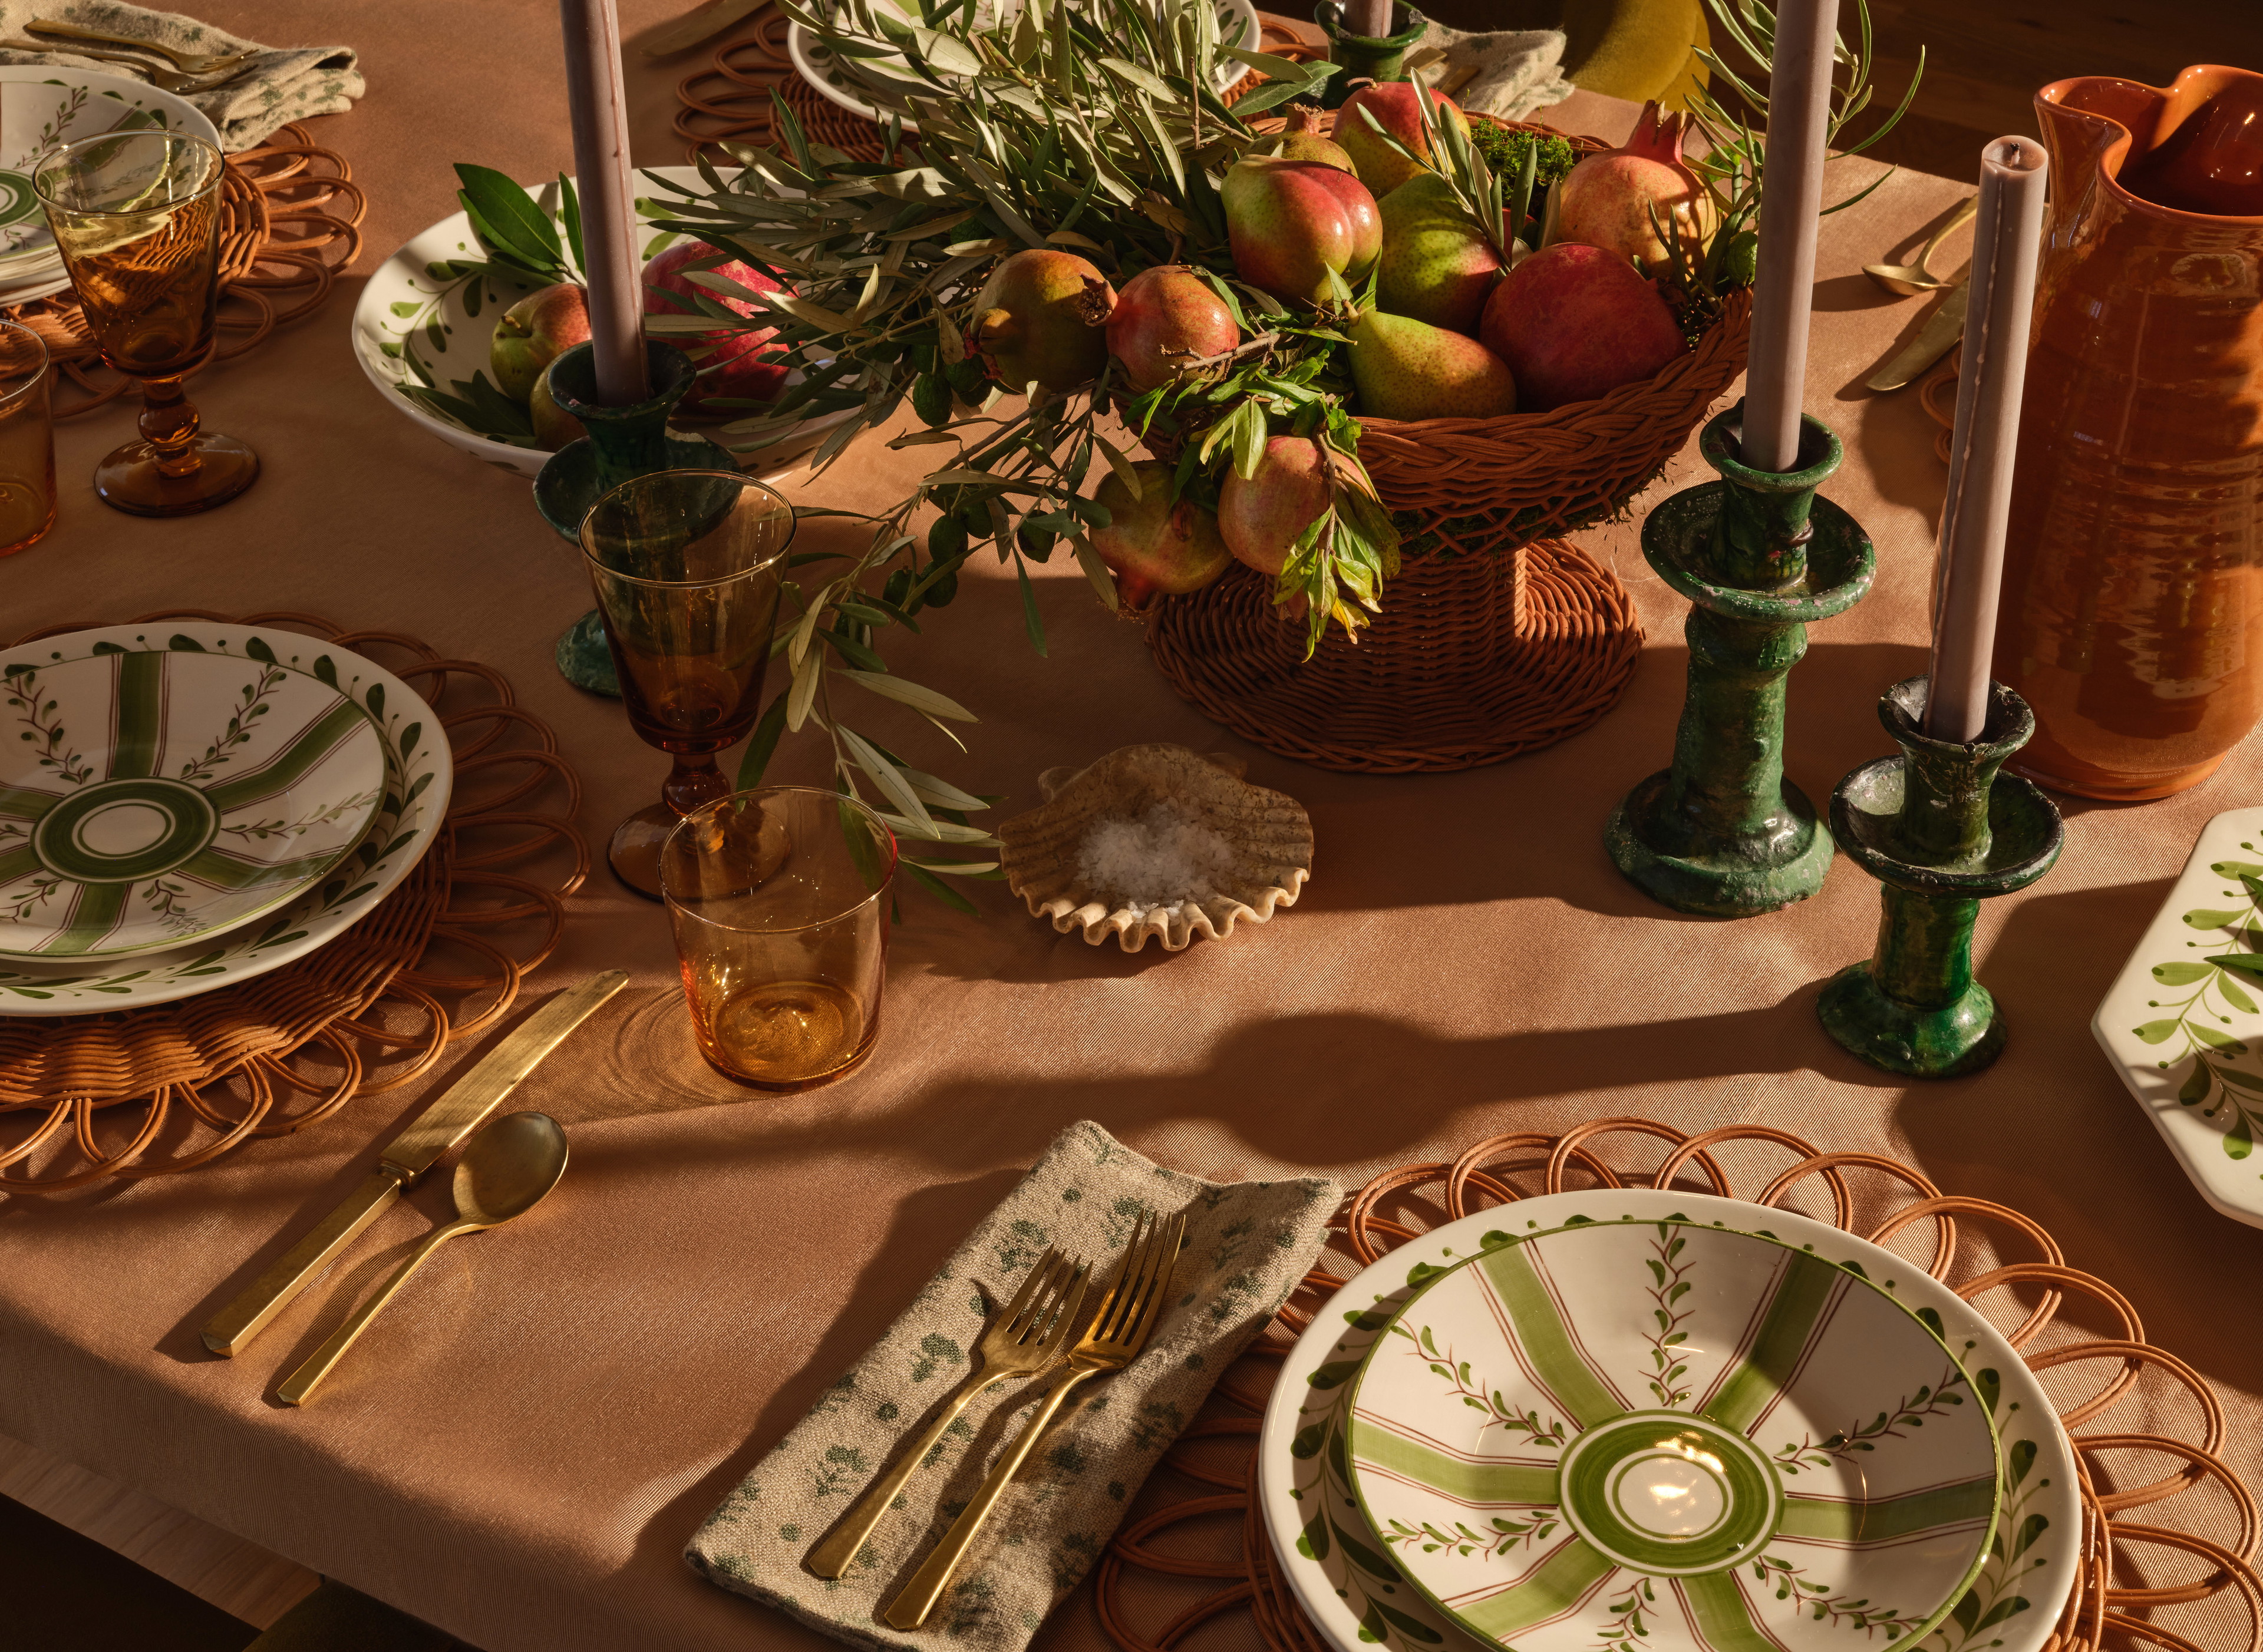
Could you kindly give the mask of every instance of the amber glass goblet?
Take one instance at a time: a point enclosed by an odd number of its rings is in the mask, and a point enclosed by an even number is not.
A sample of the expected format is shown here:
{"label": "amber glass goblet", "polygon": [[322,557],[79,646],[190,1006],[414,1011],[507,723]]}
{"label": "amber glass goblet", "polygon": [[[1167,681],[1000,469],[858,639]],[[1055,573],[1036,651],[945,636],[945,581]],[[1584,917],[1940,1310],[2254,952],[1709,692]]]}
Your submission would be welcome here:
{"label": "amber glass goblet", "polygon": [[90,137],[49,152],[35,167],[34,185],[97,346],[106,364],[142,382],[141,439],[118,448],[97,465],[96,492],[110,506],[137,515],[167,516],[206,510],[242,493],[258,476],[259,458],[247,444],[231,436],[200,430],[199,415],[183,393],[182,379],[208,359],[214,343],[224,160],[217,148],[199,138],[155,130]]}
{"label": "amber glass goblet", "polygon": [[668,839],[662,855],[662,876],[696,1038],[705,1057],[727,1077],[761,1089],[792,1092],[831,1081],[861,1064],[876,1043],[885,975],[889,891],[898,856],[893,836],[875,812],[852,798],[813,788],[777,787],[734,794],[686,816]]}
{"label": "amber glass goblet", "polygon": [[714,755],[745,739],[756,722],[778,608],[781,573],[795,523],[791,505],[773,489],[734,472],[676,470],[637,477],[601,496],[582,521],[579,533],[631,725],[639,738],[674,758],[659,803],[627,817],[612,835],[608,861],[625,884],[652,898],[662,898],[659,851],[680,819],[731,792]]}

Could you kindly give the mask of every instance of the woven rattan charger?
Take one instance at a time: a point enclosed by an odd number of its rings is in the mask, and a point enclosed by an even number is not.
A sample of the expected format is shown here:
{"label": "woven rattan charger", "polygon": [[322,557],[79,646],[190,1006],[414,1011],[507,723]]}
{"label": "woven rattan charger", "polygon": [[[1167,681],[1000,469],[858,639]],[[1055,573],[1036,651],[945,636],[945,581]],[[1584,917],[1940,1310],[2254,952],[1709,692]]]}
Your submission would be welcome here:
{"label": "woven rattan charger", "polygon": [[[2221,1457],[2224,1415],[2207,1381],[2173,1355],[2147,1343],[2134,1309],[2109,1283],[2069,1267],[2050,1233],[2014,1209],[1973,1198],[1947,1197],[1917,1169],[1880,1154],[1819,1152],[1798,1136],[1761,1126],[1734,1126],[1690,1136],[1652,1121],[1623,1117],[1591,1122],[1559,1136],[1515,1133],[1480,1141],[1452,1162],[1405,1165],[1377,1176],[1350,1198],[1334,1223],[1354,1273],[1441,1220],[1569,1187],[1682,1187],[1803,1212],[1883,1244],[1933,1240],[1926,1271],[1990,1313],[2048,1389],[2074,1446],[2085,1517],[2079,1581],[2043,1652],[2091,1652],[2103,1644],[2148,1643],[2169,1652],[2255,1652],[2263,1646],[2263,1584],[2252,1564],[2259,1532],[2256,1500]],[[1269,1652],[1335,1652],[1303,1612],[1277,1567],[1258,1511],[1256,1453],[1233,1449],[1257,1436],[1271,1369],[1345,1280],[1316,1268],[1218,1392],[1219,1398],[1166,1458],[1164,1465],[1205,1491],[1163,1503],[1119,1532],[1096,1573],[1096,1603],[1103,1627],[1124,1652],[1167,1652],[1212,1620],[1245,1610]],[[2132,1409],[2149,1423],[2165,1409],[2183,1412],[2181,1432],[2079,1432],[2118,1410]],[[1645,1170],[1629,1167],[1630,1138],[1666,1143],[1663,1160]],[[2073,1328],[2071,1298],[2114,1328],[2103,1338]],[[1722,1165],[1726,1151],[1751,1171],[1746,1194]],[[2035,1259],[2002,1261],[1998,1243]],[[1790,1161],[1772,1175],[1762,1154]]]}
{"label": "woven rattan charger", "polygon": [[[278,970],[201,996],[107,1014],[39,1020],[0,1015],[0,1192],[56,1193],[109,1178],[138,1179],[194,1169],[249,1139],[293,1134],[331,1116],[355,1097],[388,1090],[430,1070],[451,1042],[485,1031],[510,1011],[524,977],[550,955],[563,931],[563,901],[586,877],[590,855],[573,822],[581,786],[547,725],[515,704],[510,682],[488,666],[445,658],[413,636],[345,629],[310,615],[277,611],[235,617],[177,609],[134,617],[124,624],[183,618],[282,626],[372,655],[424,696],[452,744],[456,786],[444,825],[425,857],[395,891],[334,941]],[[9,645],[85,627],[51,625]]]}
{"label": "woven rattan charger", "polygon": [[[303,126],[293,122],[256,148],[228,157],[222,196],[220,343],[210,360],[225,361],[253,350],[278,325],[309,314],[326,299],[337,274],[358,255],[365,200],[342,157],[315,144]],[[53,417],[62,420],[82,415],[122,394],[136,384],[102,364],[76,298],[68,292],[0,310],[0,314],[40,334],[59,372]]]}

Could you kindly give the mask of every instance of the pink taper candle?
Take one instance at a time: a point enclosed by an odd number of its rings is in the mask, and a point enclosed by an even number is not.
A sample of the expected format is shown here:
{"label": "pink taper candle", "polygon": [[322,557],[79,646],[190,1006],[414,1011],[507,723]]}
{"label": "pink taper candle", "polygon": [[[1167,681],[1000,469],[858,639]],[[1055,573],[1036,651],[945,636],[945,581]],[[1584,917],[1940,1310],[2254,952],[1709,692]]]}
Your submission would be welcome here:
{"label": "pink taper candle", "polygon": [[636,230],[619,32],[613,0],[560,0],[568,97],[598,400],[607,406],[628,406],[648,400],[651,393],[642,329],[641,263],[635,249]]}
{"label": "pink taper candle", "polygon": [[1392,32],[1392,0],[1347,0],[1344,13],[1343,26],[1348,33],[1370,38],[1388,38]]}
{"label": "pink taper candle", "polygon": [[1986,720],[1990,674],[2048,175],[2047,154],[2039,143],[2009,135],[1992,141],[1982,150],[1978,205],[1948,487],[1941,526],[1935,588],[1935,624],[1925,732],[1935,739],[1967,744],[1980,738]]}
{"label": "pink taper candle", "polygon": [[1797,470],[1817,240],[1832,83],[1837,0],[1783,0],[1776,13],[1769,83],[1761,206],[1742,435],[1742,460],[1757,470],[1778,473]]}

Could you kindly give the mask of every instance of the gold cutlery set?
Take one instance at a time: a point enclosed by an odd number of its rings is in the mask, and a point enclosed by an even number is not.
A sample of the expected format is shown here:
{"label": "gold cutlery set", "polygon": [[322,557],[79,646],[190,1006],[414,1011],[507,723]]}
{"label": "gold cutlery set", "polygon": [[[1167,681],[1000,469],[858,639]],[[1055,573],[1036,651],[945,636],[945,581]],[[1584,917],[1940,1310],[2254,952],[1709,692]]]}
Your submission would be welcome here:
{"label": "gold cutlery set", "polygon": [[[82,57],[132,67],[163,90],[177,93],[199,92],[228,83],[257,60],[259,53],[248,51],[215,55],[190,54],[153,41],[60,21],[35,19],[26,25],[27,33],[54,37],[47,40],[21,39],[0,41],[0,46],[27,52],[65,51]],[[96,50],[88,41],[130,48],[125,52]],[[171,67],[153,63],[140,53],[163,57]]]}
{"label": "gold cutlery set", "polygon": [[1900,350],[1866,380],[1867,387],[1882,393],[1901,388],[1924,373],[1961,340],[1969,296],[1968,277],[1949,280],[1931,274],[1929,262],[1950,234],[1975,217],[1977,196],[1966,198],[1946,218],[1924,243],[1913,264],[1899,265],[1883,263],[1864,265],[1864,273],[1885,291],[1901,298],[1946,289],[1944,298],[1910,344]]}
{"label": "gold cutlery set", "polygon": [[1144,1349],[1169,1296],[1173,1269],[1184,1238],[1184,1215],[1161,1218],[1143,1211],[1106,1292],[1088,1316],[1084,1312],[1090,1270],[1085,1262],[1051,1249],[1034,1265],[1013,1300],[991,1317],[969,1374],[914,1444],[903,1451],[805,1558],[804,1566],[818,1577],[844,1576],[871,1532],[974,1397],[1003,1381],[1018,1379],[1038,1384],[1058,1376],[1036,1414],[992,1466],[980,1487],[934,1549],[881,1613],[882,1621],[900,1631],[923,1625],[986,1521],[1074,1389],[1091,1378],[1112,1374],[1128,1367]]}

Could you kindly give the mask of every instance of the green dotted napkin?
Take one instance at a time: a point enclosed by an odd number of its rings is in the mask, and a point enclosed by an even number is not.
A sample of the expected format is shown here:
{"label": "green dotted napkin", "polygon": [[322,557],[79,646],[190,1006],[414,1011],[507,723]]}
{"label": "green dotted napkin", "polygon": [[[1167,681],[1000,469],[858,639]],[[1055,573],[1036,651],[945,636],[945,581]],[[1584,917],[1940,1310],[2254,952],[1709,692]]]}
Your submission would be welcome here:
{"label": "green dotted napkin", "polygon": [[[1066,1129],[1012,1194],[973,1231],[889,1330],[705,1522],[685,1552],[690,1565],[719,1586],[778,1607],[827,1634],[863,1647],[908,1648],[944,1639],[991,1652],[1019,1652],[1058,1601],[1094,1566],[1155,1461],[1193,1418],[1213,1383],[1272,1316],[1318,1255],[1338,1189],[1324,1179],[1217,1184],[1160,1168],[1088,1121]],[[1187,1234],[1168,1306],[1143,1354],[1122,1374],[1084,1384],[1001,1502],[926,1627],[907,1636],[884,1625],[878,1615],[970,1498],[991,1463],[1031,1416],[1043,1385],[1010,1381],[977,1399],[876,1530],[845,1578],[829,1583],[803,1570],[801,1559],[965,1375],[989,1312],[1009,1299],[1048,1244],[1088,1258],[1103,1287],[1142,1209],[1186,1212]]]}

